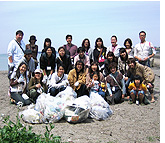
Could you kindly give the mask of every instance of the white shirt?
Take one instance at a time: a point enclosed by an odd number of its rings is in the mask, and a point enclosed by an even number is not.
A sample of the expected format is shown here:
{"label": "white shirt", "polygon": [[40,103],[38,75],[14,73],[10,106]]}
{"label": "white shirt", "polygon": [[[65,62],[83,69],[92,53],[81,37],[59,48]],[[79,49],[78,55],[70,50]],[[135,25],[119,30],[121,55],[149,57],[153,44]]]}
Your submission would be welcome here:
{"label": "white shirt", "polygon": [[153,49],[155,49],[152,47],[154,47],[152,43],[147,41],[143,43],[139,43],[135,45],[134,52],[134,58],[136,56],[142,59],[142,60],[152,54],[152,50],[154,54],[155,53]]}
{"label": "white shirt", "polygon": [[[113,46],[112,45],[109,47],[107,49],[106,56],[110,50],[112,52],[114,53],[115,57],[119,57],[120,56],[119,51],[121,47],[121,46],[117,44],[115,47],[111,47]],[[113,48],[114,48],[114,50],[113,52]]]}
{"label": "white shirt", "polygon": [[90,88],[92,89],[90,90],[98,90],[99,88],[99,81],[96,81],[92,79],[92,83],[94,83],[94,86]]}
{"label": "white shirt", "polygon": [[[61,80],[58,84],[62,85],[60,86],[64,85],[65,86],[67,82],[68,84],[68,75],[66,74],[65,73],[63,79],[61,76],[60,78],[57,74],[57,72],[56,72],[52,74],[51,81],[51,86],[54,86],[52,87],[56,86],[56,83],[60,80]],[[60,79],[62,78],[62,80]]]}
{"label": "white shirt", "polygon": [[[14,38],[9,44],[8,47],[8,52],[7,50],[8,56],[8,57],[12,56],[12,58],[14,66],[17,66],[20,60],[23,58],[24,54],[22,50],[18,44],[15,40]],[[21,44],[20,42],[21,47],[25,50],[25,44],[21,39]],[[8,60],[8,64],[10,64],[9,58]]]}
{"label": "white shirt", "polygon": [[[10,86],[10,91],[13,92],[23,92],[25,90],[26,86],[26,81],[25,77],[22,76],[22,77],[24,80],[24,82],[23,83],[25,84],[20,83],[16,84],[18,85]],[[18,79],[15,74],[15,77],[12,79],[18,80]],[[20,74],[20,76],[21,76],[21,75]]]}

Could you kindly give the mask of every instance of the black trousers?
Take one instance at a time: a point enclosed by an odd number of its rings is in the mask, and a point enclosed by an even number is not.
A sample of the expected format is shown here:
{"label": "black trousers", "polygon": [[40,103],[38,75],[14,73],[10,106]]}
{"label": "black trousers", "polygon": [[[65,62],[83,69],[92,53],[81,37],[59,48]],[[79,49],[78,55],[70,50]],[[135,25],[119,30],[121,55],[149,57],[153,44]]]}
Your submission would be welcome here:
{"label": "black trousers", "polygon": [[89,93],[85,84],[82,84],[80,88],[77,90],[74,91],[77,93],[77,97],[79,97],[85,95],[89,96]]}

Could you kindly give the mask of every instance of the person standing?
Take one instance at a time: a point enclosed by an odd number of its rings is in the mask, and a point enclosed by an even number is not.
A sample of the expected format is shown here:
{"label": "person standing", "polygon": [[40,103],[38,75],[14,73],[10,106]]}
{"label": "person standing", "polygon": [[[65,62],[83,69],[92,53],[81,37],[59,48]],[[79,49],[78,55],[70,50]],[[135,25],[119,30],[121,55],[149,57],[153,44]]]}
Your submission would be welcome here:
{"label": "person standing", "polygon": [[77,46],[73,44],[72,43],[72,35],[67,35],[66,38],[67,44],[62,46],[66,49],[65,50],[67,55],[69,55],[72,61],[72,65],[74,62],[74,58],[77,54]]}
{"label": "person standing", "polygon": [[16,35],[15,39],[14,39],[9,43],[7,52],[8,54],[8,77],[10,80],[10,77],[13,71],[14,67],[18,66],[19,61],[21,60],[24,55],[25,45],[25,44],[22,39],[23,39],[23,37],[24,33],[20,30],[19,29],[16,33]]}
{"label": "person standing", "polygon": [[37,57],[38,53],[38,45],[35,44],[37,40],[36,37],[37,36],[32,35],[32,37],[31,35],[29,41],[30,43],[26,45],[26,49],[30,49],[32,52],[32,56],[35,62],[35,69],[38,65]]}
{"label": "person standing", "polygon": [[104,70],[105,66],[104,62],[106,58],[105,55],[106,57],[106,52],[107,48],[105,47],[104,46],[102,38],[97,38],[95,42],[95,48],[93,52],[94,60],[94,62],[98,62],[99,64],[99,70],[102,72]]}
{"label": "person standing", "polygon": [[112,45],[111,46],[107,48],[107,52],[106,52],[107,54],[110,50],[111,51],[114,53],[115,57],[117,57],[118,59],[119,55],[119,49],[122,47],[118,44],[117,43],[117,36],[113,35],[111,38],[111,43]]}
{"label": "person standing", "polygon": [[134,56],[138,61],[140,64],[145,65],[150,67],[150,58],[151,58],[155,55],[155,51],[152,43],[147,41],[146,41],[145,37],[146,39],[146,32],[144,31],[142,31],[139,33],[140,43],[136,44],[135,47],[134,52]]}
{"label": "person standing", "polygon": [[90,47],[90,43],[89,39],[85,38],[82,43],[82,47],[86,48],[85,49],[85,54],[89,56],[90,62],[91,64],[93,61],[93,48]]}
{"label": "person standing", "polygon": [[129,58],[133,58],[134,56],[134,48],[132,48],[132,40],[129,38],[127,38],[124,42],[125,49],[129,57]]}
{"label": "person standing", "polygon": [[42,51],[42,54],[46,52],[47,47],[51,47],[52,48],[52,52],[56,57],[56,51],[54,47],[52,47],[52,43],[50,38],[46,38],[44,42],[44,47]]}

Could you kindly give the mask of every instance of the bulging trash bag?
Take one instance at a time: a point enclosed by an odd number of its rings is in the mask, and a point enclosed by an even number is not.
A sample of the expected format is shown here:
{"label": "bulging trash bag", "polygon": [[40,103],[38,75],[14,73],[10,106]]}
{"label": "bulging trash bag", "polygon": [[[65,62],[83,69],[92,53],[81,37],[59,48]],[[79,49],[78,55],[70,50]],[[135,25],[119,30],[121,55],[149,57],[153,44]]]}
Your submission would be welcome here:
{"label": "bulging trash bag", "polygon": [[78,98],[73,101],[72,105],[67,105],[64,110],[64,118],[65,118],[67,122],[72,123],[78,123],[83,121],[88,118],[91,106],[90,103],[90,98],[87,96],[82,96]]}
{"label": "bulging trash bag", "polygon": [[107,119],[110,115],[112,115],[113,112],[110,107],[108,103],[97,93],[92,92],[90,96],[91,102],[91,109],[89,115],[90,117],[95,119],[98,120],[103,120]]}
{"label": "bulging trash bag", "polygon": [[[77,93],[71,88],[73,87],[67,86],[65,90],[60,92],[55,96],[57,97],[61,97],[61,98],[70,97],[77,98]],[[66,98],[66,99],[67,99],[68,98]]]}
{"label": "bulging trash bag", "polygon": [[[39,112],[35,110],[34,111],[34,107],[33,109],[34,106],[33,105],[29,105],[28,107],[29,108],[19,113],[19,116],[22,116],[23,121],[25,121],[25,122],[34,124],[39,123],[43,123],[43,115]],[[31,108],[32,108],[33,108],[32,110]]]}
{"label": "bulging trash bag", "polygon": [[46,94],[44,93],[42,94],[37,98],[35,107],[34,109],[42,114],[43,114],[43,122],[46,123],[51,123],[59,121],[63,116],[64,114],[63,107],[64,109],[64,100],[61,98],[50,96],[50,94]]}
{"label": "bulging trash bag", "polygon": [[57,97],[62,98],[64,102],[65,103],[64,108],[68,105],[72,105],[73,101],[77,98],[77,94],[70,86],[66,86],[68,87],[63,91],[59,92],[56,96]]}
{"label": "bulging trash bag", "polygon": [[49,94],[43,93],[40,95],[39,95],[36,101],[35,108],[34,107],[35,110],[40,112],[40,113],[44,115],[44,111],[46,107],[45,106],[45,101],[47,97],[47,96],[51,96]]}
{"label": "bulging trash bag", "polygon": [[45,101],[45,107],[43,121],[45,123],[53,123],[58,121],[62,118],[64,114],[64,110],[63,109],[64,103],[62,99],[61,98],[51,97],[51,95],[49,99]]}

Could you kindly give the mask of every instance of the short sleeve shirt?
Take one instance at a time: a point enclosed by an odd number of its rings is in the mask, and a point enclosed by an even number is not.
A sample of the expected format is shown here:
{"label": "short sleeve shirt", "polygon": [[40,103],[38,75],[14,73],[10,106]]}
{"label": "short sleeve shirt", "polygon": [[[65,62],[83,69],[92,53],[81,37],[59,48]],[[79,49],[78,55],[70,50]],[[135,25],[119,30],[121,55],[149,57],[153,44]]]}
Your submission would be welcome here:
{"label": "short sleeve shirt", "polygon": [[152,51],[153,45],[151,42],[145,41],[147,42],[137,44],[135,45],[134,54],[134,58],[136,56],[142,59],[144,59],[144,58],[149,56],[150,55]]}

